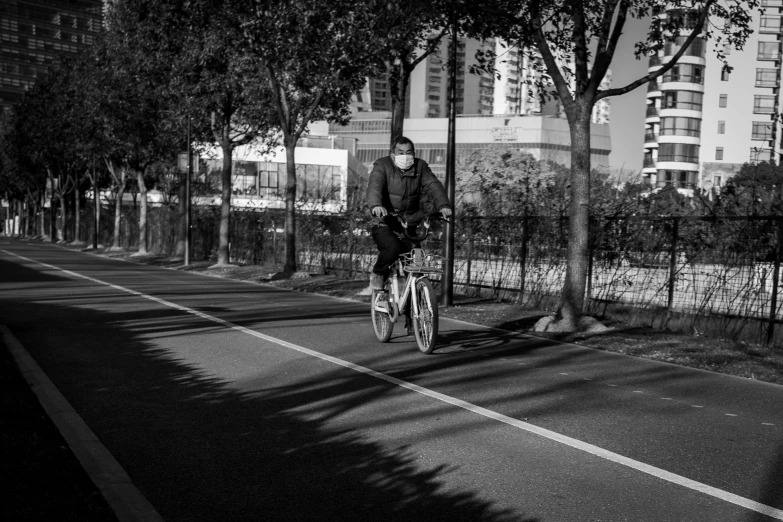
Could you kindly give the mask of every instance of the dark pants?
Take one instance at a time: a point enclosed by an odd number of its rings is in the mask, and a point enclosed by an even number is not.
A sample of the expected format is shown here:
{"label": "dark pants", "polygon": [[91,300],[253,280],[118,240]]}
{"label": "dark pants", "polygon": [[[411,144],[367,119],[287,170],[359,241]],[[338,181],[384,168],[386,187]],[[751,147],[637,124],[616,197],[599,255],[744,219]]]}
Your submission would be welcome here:
{"label": "dark pants", "polygon": [[380,274],[387,278],[390,273],[390,267],[401,254],[409,252],[414,246],[413,242],[405,238],[400,238],[389,226],[377,226],[371,231],[372,237],[379,251],[378,259],[373,268],[373,273]]}

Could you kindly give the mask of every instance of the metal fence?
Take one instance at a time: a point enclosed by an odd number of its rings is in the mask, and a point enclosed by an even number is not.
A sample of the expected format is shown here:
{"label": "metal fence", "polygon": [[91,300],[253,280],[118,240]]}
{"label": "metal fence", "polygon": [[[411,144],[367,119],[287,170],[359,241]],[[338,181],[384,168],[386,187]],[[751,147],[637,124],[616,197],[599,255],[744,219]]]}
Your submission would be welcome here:
{"label": "metal fence", "polygon": [[[783,217],[673,217],[626,216],[594,219],[590,223],[587,297],[585,305],[590,313],[604,314],[617,313],[618,307],[646,313],[646,323],[671,327],[673,319],[690,318],[689,328],[699,330],[708,318],[714,335],[776,344],[781,336],[780,267],[783,249]],[[464,217],[455,222],[455,283],[461,292],[482,292],[498,297],[510,297],[522,305],[545,310],[555,309],[564,282],[568,224],[567,217]],[[297,221],[297,259],[302,270],[353,277],[368,274],[378,252],[369,234],[367,218],[299,213]],[[230,248],[232,263],[281,265],[284,260],[284,214],[278,210],[232,211]],[[193,213],[192,260],[214,258],[218,247],[219,209],[204,206]],[[174,211],[161,206],[150,210],[148,245],[150,251],[166,255],[174,252],[177,216]],[[138,240],[135,209],[130,208],[123,218],[121,244],[130,249]],[[437,223],[424,247],[436,251],[440,250],[443,227]],[[82,219],[84,237],[91,236],[91,219]],[[101,243],[109,244],[109,230],[102,230]],[[103,224],[112,221],[108,210],[102,216]]]}

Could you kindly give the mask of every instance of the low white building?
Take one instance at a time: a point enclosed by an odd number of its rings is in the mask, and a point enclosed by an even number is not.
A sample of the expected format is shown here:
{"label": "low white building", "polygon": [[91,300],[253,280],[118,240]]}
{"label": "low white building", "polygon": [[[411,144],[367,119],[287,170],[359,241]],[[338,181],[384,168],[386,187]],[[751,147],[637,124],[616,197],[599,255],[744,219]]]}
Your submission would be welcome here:
{"label": "low white building", "polygon": [[[295,158],[297,177],[297,205],[302,210],[325,212],[342,212],[349,206],[354,190],[364,190],[364,181],[368,176],[367,170],[354,155],[355,141],[311,134],[301,139],[295,151]],[[273,208],[285,209],[285,192],[287,181],[286,151],[282,146],[269,153],[262,153],[258,146],[250,144],[236,148],[233,155],[232,176],[232,207],[250,209]],[[197,201],[202,204],[220,204],[219,183],[223,158],[221,149],[213,149],[201,158],[205,166],[199,176],[199,181],[212,187],[211,196],[198,196]],[[311,127],[311,131],[326,131],[325,126],[316,124]]]}

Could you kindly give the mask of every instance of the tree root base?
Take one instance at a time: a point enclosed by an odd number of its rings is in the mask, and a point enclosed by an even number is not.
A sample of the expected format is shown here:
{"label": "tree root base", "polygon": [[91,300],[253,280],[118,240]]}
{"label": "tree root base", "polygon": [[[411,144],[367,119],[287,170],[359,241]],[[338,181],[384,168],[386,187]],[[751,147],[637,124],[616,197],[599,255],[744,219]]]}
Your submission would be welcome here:
{"label": "tree root base", "polygon": [[580,317],[576,328],[574,328],[562,319],[557,319],[553,314],[540,319],[533,327],[533,332],[562,333],[602,333],[611,329],[604,325],[594,318],[587,316]]}

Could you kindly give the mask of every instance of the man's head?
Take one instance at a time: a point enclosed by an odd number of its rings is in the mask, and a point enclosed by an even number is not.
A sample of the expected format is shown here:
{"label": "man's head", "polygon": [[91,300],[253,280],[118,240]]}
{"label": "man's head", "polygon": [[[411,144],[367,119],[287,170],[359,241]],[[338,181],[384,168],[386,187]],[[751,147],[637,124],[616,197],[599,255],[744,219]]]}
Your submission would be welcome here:
{"label": "man's head", "polygon": [[414,160],[415,151],[413,143],[411,140],[403,136],[398,136],[393,142],[391,150],[391,157],[397,167],[404,171],[405,171],[412,167]]}
{"label": "man's head", "polygon": [[403,156],[407,155],[411,156],[415,156],[415,149],[414,145],[412,141],[406,137],[402,136],[397,136],[399,137],[395,138],[392,144],[391,151],[395,156]]}

